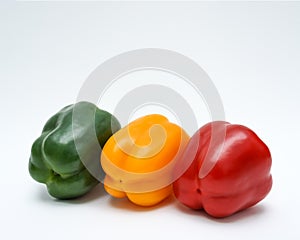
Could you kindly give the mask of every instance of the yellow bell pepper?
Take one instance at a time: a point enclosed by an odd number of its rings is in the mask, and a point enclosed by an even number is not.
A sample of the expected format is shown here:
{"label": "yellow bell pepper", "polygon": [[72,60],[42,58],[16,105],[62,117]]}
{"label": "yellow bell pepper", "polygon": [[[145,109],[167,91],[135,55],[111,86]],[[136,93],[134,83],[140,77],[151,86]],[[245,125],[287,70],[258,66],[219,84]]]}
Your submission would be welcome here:
{"label": "yellow bell pepper", "polygon": [[182,128],[175,124],[168,121],[167,117],[157,114],[152,114],[140,118],[130,123],[110,137],[103,149],[101,156],[101,165],[106,174],[104,181],[105,190],[111,195],[117,198],[127,197],[131,202],[141,206],[151,206],[160,202],[169,196],[172,192],[172,183],[174,179],[172,171],[176,162],[189,139],[188,135]]}

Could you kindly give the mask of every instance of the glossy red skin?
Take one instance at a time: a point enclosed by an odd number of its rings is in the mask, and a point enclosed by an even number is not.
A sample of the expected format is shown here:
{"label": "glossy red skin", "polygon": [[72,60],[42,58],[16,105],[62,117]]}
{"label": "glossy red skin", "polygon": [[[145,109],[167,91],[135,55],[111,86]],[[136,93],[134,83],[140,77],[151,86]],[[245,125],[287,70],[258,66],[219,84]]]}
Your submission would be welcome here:
{"label": "glossy red skin", "polygon": [[[194,158],[192,163],[184,174],[174,182],[173,187],[176,198],[185,205],[193,209],[203,209],[210,215],[214,217],[225,217],[252,206],[262,200],[270,192],[272,185],[272,178],[270,171],[272,161],[269,149],[252,130],[244,126],[231,124],[222,121],[212,122],[218,127],[225,127],[225,138],[224,145],[218,144],[215,149],[221,150],[216,164],[208,174],[202,179],[199,178],[199,171],[207,152],[211,137],[211,123],[207,124],[198,130],[190,140],[183,155],[181,163],[187,162]],[[193,152],[196,148],[197,151],[196,156]]]}

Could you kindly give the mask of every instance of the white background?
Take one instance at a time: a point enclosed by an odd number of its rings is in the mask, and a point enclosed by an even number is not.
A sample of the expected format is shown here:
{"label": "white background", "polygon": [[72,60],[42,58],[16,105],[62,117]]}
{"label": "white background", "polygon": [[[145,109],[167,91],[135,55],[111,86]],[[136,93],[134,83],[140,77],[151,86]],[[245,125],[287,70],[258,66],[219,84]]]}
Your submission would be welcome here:
{"label": "white background", "polygon": [[[299,220],[299,150],[300,54],[300,3],[277,3],[273,2],[255,3],[171,3],[78,3],[21,2],[0,4],[0,59],[1,103],[1,173],[0,236],[12,239],[20,238],[29,239],[101,239],[105,238],[124,239],[225,239],[270,239],[275,238],[300,239]],[[44,186],[33,181],[29,175],[27,166],[32,142],[37,138],[46,120],[64,106],[75,101],[78,91],[89,74],[102,62],[122,52],[145,47],[165,48],[184,54],[195,61],[208,73],[218,89],[223,101],[227,121],[243,124],[253,129],[268,144],[273,157],[272,172],[275,184],[269,196],[255,207],[225,219],[213,219],[201,212],[189,211],[172,198],[153,208],[144,209],[134,206],[126,201],[117,201],[106,195],[100,185],[82,199],[71,201],[58,201],[49,197]],[[103,108],[112,111],[113,101],[122,95],[122,88],[114,87],[103,103]],[[207,111],[196,110],[200,125],[208,120]],[[164,75],[142,74],[145,82]],[[182,90],[182,95],[191,96],[188,91]],[[198,104],[196,100],[192,105],[196,109]]]}

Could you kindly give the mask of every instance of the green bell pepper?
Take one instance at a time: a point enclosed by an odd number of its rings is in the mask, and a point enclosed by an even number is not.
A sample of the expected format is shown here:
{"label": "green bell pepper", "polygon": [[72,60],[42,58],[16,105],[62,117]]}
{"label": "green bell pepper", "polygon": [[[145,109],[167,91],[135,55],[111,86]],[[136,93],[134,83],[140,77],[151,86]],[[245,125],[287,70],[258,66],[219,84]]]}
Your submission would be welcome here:
{"label": "green bell pepper", "polygon": [[[120,124],[116,118],[111,114],[98,108],[94,104],[87,102],[77,102],[79,103],[67,106],[50,118],[45,125],[43,129],[40,137],[36,139],[32,146],[29,164],[29,172],[32,178],[41,183],[46,184],[48,192],[50,195],[58,199],[69,199],[78,197],[84,195],[100,182],[96,179],[100,179],[104,173],[100,165],[100,158],[101,150],[108,139],[113,133],[120,129]],[[98,171],[96,177],[89,169],[95,169]]]}

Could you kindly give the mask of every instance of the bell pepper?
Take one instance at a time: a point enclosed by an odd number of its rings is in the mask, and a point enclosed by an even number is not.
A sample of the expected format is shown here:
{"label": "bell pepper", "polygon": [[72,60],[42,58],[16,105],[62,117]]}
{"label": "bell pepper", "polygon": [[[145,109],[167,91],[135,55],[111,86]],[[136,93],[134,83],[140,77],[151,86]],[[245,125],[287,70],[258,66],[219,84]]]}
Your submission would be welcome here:
{"label": "bell pepper", "polygon": [[[32,146],[29,164],[29,172],[33,179],[41,183],[45,184],[50,195],[58,199],[66,199],[75,198],[84,195],[100,182],[94,177],[93,177],[83,163],[81,157],[78,152],[78,148],[84,155],[87,164],[92,164],[96,163],[99,165],[99,158],[102,148],[109,137],[120,128],[120,124],[116,118],[108,112],[98,109],[94,104],[87,102],[80,102],[75,104],[67,106],[50,118],[45,125],[40,136],[35,141]],[[91,141],[91,133],[95,133],[95,142]],[[73,113],[76,106],[76,120]]]}
{"label": "bell pepper", "polygon": [[[272,177],[270,173],[271,163],[271,155],[269,150],[265,143],[251,130],[245,126],[232,124],[222,121],[217,121],[205,125],[196,132],[191,138],[182,156],[176,169],[180,168],[188,161],[192,159],[192,163],[188,168],[183,175],[174,182],[173,186],[175,197],[183,204],[192,209],[203,209],[210,215],[214,217],[225,217],[252,206],[264,199],[271,189],[272,185]],[[212,154],[208,154],[208,150],[211,146]]]}
{"label": "bell pepper", "polygon": [[104,181],[105,190],[114,197],[119,198],[127,197],[132,202],[137,205],[144,206],[152,206],[162,201],[172,193],[172,172],[177,158],[188,142],[189,137],[185,131],[177,125],[168,121],[167,117],[157,114],[152,114],[137,119],[126,126],[114,134],[105,144],[101,157],[101,165],[106,174]]}

